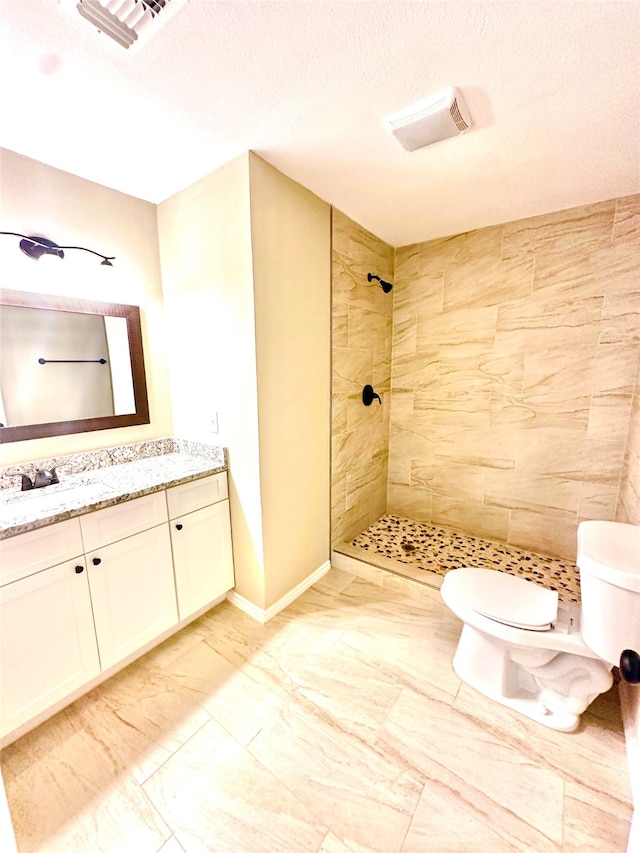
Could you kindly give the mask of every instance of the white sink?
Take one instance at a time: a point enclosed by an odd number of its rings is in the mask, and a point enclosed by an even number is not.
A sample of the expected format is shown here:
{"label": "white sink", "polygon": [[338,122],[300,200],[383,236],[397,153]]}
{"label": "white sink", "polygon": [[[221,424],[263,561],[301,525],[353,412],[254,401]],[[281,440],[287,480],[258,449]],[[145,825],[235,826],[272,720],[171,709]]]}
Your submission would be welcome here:
{"label": "white sink", "polygon": [[61,484],[15,493],[5,496],[0,493],[0,522],[5,522],[20,517],[25,517],[31,512],[40,514],[44,512],[53,512],[57,510],[76,509],[80,506],[107,499],[112,490],[100,481],[76,485],[70,484]]}

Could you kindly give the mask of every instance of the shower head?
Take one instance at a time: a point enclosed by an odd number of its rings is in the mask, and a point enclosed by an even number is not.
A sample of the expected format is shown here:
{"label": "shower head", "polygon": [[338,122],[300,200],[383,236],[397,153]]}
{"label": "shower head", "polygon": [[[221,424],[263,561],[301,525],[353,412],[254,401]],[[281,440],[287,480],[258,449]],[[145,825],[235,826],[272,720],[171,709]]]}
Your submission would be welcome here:
{"label": "shower head", "polygon": [[384,293],[388,293],[392,290],[393,286],[392,284],[388,282],[381,279],[380,276],[371,273],[367,273],[367,278],[368,282],[375,280],[379,282],[381,286]]}

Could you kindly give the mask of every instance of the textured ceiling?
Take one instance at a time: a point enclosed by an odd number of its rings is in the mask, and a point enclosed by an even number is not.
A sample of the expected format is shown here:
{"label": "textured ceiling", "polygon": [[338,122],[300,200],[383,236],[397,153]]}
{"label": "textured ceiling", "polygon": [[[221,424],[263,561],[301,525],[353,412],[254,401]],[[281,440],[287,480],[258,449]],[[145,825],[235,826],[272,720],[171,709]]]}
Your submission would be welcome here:
{"label": "textured ceiling", "polygon": [[[131,54],[91,27],[75,10],[76,0],[0,0],[0,146],[138,197],[158,203],[249,148],[395,246],[621,195],[640,192],[640,2],[577,1],[465,2],[370,2],[191,0],[144,45]],[[467,134],[408,155],[384,130],[382,118],[451,84],[463,90],[475,124]]]}

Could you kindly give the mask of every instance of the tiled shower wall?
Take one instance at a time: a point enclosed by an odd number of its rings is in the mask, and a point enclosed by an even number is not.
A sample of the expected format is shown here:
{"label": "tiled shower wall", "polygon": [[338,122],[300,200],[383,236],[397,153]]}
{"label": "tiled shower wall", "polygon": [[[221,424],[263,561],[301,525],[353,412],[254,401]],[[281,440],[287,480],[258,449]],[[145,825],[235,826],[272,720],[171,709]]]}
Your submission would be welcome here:
{"label": "tiled shower wall", "polygon": [[391,423],[389,449],[388,511],[566,558],[575,558],[576,523],[591,518],[638,521],[640,488],[640,407],[636,382],[640,348],[640,195],[527,219],[395,250]]}
{"label": "tiled shower wall", "polygon": [[[386,511],[392,314],[393,292],[385,294],[377,282],[367,283],[367,273],[374,273],[386,280],[393,280],[393,249],[338,211],[333,208],[332,243],[333,327],[332,332],[333,373],[332,386],[332,542],[336,544],[354,536],[365,529]],[[375,399],[369,408],[362,404],[362,387],[370,383],[383,400],[382,406]]]}
{"label": "tiled shower wall", "polygon": [[[640,525],[640,362],[639,360],[632,405],[632,409],[628,433],[626,453],[616,520],[633,524]],[[636,322],[640,327],[640,317],[636,313]]]}

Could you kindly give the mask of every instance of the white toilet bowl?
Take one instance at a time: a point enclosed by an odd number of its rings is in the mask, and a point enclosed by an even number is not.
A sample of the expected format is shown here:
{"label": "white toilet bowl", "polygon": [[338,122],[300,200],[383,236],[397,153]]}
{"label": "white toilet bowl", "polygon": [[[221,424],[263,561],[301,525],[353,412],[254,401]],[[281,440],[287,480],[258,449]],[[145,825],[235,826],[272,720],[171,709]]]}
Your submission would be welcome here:
{"label": "white toilet bowl", "polygon": [[[449,571],[445,576],[440,595],[451,610],[464,624],[453,662],[453,668],[462,680],[483,694],[551,728],[567,732],[576,729],[581,714],[597,696],[612,685],[612,669],[624,649],[639,649],[640,642],[640,529],[634,526],[610,522],[583,522],[579,527],[577,560],[585,593],[582,606],[559,604],[557,593],[526,580],[496,570],[463,568]],[[582,625],[586,616],[588,630],[583,633]]]}
{"label": "white toilet bowl", "polygon": [[[494,570],[462,568],[448,571],[441,587],[441,596],[452,611],[464,624],[453,662],[454,670],[463,681],[490,698],[514,709],[550,727],[563,731],[572,731],[577,727],[580,715],[595,697],[609,688],[612,682],[611,666],[604,663],[585,645],[580,632],[580,607],[558,603],[558,595],[531,582]],[[510,604],[518,615],[517,625],[507,623]],[[479,604],[476,597],[483,584],[486,592]],[[495,609],[490,605],[493,594]]]}

